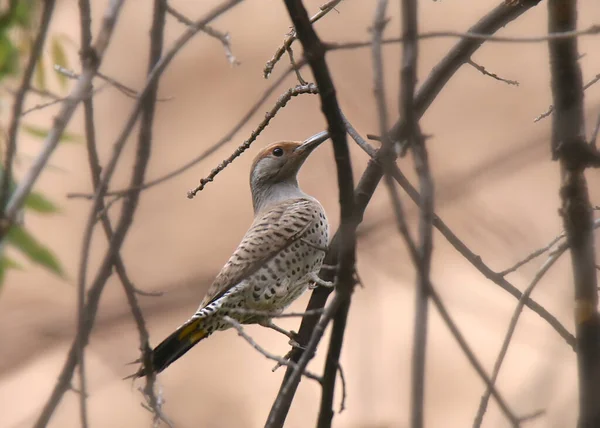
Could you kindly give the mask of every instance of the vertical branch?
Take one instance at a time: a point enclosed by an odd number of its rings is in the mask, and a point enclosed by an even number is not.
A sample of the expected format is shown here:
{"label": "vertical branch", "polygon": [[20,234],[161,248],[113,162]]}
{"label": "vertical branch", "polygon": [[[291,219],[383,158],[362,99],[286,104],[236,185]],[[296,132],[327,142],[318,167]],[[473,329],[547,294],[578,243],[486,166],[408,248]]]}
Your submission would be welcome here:
{"label": "vertical branch", "polygon": [[[332,305],[334,325],[326,362],[323,384],[328,395],[333,393],[339,358],[343,341],[348,311],[354,286],[353,276],[355,260],[355,231],[357,223],[354,218],[354,192],[352,170],[349,151],[346,139],[346,131],[337,100],[335,88],[325,58],[325,49],[321,41],[313,28],[302,0],[285,0],[285,4],[319,89],[322,111],[327,121],[329,134],[332,140],[336,162],[341,216],[338,253],[339,262],[335,295]],[[313,347],[309,347],[299,360],[298,365],[285,380],[271,410],[267,423],[267,427],[282,427],[284,422],[296,388],[301,376],[301,371],[305,368],[317,345],[317,334],[319,333],[316,329],[310,342]],[[319,426],[328,426],[332,420],[330,416],[328,421],[319,422]],[[324,314],[321,321],[326,319]]]}
{"label": "vertical branch", "polygon": [[[585,141],[582,78],[578,60],[577,41],[576,37],[549,41],[552,95],[555,108],[553,116],[551,146],[553,158],[559,160],[561,169],[561,185],[560,194],[562,202],[561,213],[567,240],[571,247],[571,258],[573,274],[575,301],[575,315],[579,385],[579,428],[600,427],[600,407],[598,403],[600,399],[600,318],[597,310],[598,298],[593,231],[593,216],[584,172],[588,161],[585,154],[590,148]],[[576,29],[577,13],[577,2],[570,0],[548,0],[548,32],[572,31]]]}
{"label": "vertical branch", "polygon": [[[149,87],[147,95],[143,103],[141,112],[140,129],[136,154],[136,161],[131,182],[131,187],[136,188],[128,196],[125,203],[136,207],[141,193],[141,186],[144,182],[146,169],[150,158],[152,141],[152,134],[158,90],[159,80],[155,79]],[[147,75],[150,76],[161,58],[164,40],[164,32],[167,10],[167,0],[154,0],[153,22],[150,34],[151,34],[150,50]],[[143,355],[144,364],[147,368],[152,366],[151,355],[151,349],[149,345],[149,336],[144,324],[133,290],[129,290],[128,295],[130,305],[136,318],[140,335],[140,345]],[[146,385],[144,389],[144,394],[151,408],[155,413],[155,421],[162,415],[159,402],[154,392],[155,373],[149,373],[146,378]]]}
{"label": "vertical branch", "polygon": [[[37,34],[33,43],[28,61],[23,73],[20,85],[15,95],[12,110],[12,118],[9,126],[6,152],[4,162],[4,168],[0,182],[0,206],[4,210],[9,197],[13,163],[17,147],[17,139],[25,98],[30,87],[33,74],[44,45],[55,4],[55,0],[46,0],[44,3],[41,20]],[[14,7],[15,2],[11,2],[11,7]]]}
{"label": "vertical branch", "polygon": [[414,95],[416,86],[417,75],[418,39],[417,0],[401,0],[403,40],[403,49],[401,73],[399,108],[407,128],[407,139],[412,149],[415,165],[419,180],[420,190],[419,247],[419,260],[417,268],[417,277],[416,300],[412,364],[411,401],[411,427],[416,428],[423,427],[426,351],[428,314],[429,280],[432,251],[434,185],[429,168],[428,157],[423,136],[421,134],[416,111]]}
{"label": "vertical branch", "polygon": [[[89,86],[84,91],[85,96],[83,101],[84,107],[84,120],[87,149],[94,188],[101,171],[96,151],[96,140],[93,113],[93,99],[91,95],[93,91],[93,84],[90,79]],[[91,10],[89,0],[79,0],[78,4],[80,13],[80,55],[82,70],[85,66],[85,62],[91,53],[92,36],[91,31]],[[81,340],[77,345],[79,376],[80,383],[79,385],[80,391],[79,398],[82,427],[87,427],[87,389],[85,373],[85,347]],[[80,276],[78,282],[77,304],[78,318],[78,329],[82,328],[85,321],[85,277],[80,277],[84,271],[80,269]]]}

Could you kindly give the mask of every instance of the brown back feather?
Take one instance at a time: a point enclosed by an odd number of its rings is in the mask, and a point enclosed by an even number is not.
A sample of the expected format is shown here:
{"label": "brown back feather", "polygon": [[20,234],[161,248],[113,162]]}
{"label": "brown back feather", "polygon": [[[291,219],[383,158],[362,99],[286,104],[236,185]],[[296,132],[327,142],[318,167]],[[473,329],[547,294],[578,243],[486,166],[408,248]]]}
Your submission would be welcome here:
{"label": "brown back feather", "polygon": [[217,276],[200,305],[200,309],[222,296],[231,288],[258,270],[281,251],[302,237],[307,230],[311,228],[314,222],[314,210],[319,211],[323,209],[318,202],[311,198],[294,198],[278,204],[263,212],[257,217],[228,261]]}

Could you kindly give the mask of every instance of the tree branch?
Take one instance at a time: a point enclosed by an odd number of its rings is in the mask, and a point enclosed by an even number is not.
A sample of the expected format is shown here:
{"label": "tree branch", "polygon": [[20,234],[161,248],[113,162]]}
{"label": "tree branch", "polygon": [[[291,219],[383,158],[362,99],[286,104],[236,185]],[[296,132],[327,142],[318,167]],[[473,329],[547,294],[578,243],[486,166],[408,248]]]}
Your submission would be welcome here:
{"label": "tree branch", "polygon": [[[55,0],[45,0],[38,31],[32,45],[27,64],[24,69],[20,85],[15,94],[12,110],[12,116],[8,131],[6,151],[4,161],[4,168],[0,182],[0,207],[5,207],[10,195],[10,187],[12,180],[12,171],[14,158],[17,148],[17,138],[26,95],[31,86],[31,80],[40,55],[43,49],[54,9],[55,4]],[[5,215],[9,220],[9,226],[12,221],[7,211]],[[3,236],[6,230],[0,230],[0,237]]]}
{"label": "tree branch", "polygon": [[[575,300],[575,319],[579,384],[579,428],[588,428],[600,426],[600,408],[597,403],[600,398],[600,319],[597,308],[598,297],[593,229],[593,215],[584,171],[590,160],[580,154],[583,147],[591,149],[585,142],[585,136],[582,75],[578,61],[577,38],[549,40],[549,46],[552,94],[554,109],[551,148],[553,159],[559,160],[561,169],[561,185],[560,194],[562,202],[561,213],[567,240],[570,244]],[[577,1],[548,0],[548,32],[575,32],[577,25]]]}
{"label": "tree branch", "polygon": [[[65,392],[68,388],[77,362],[77,350],[80,343],[87,344],[97,311],[100,298],[106,282],[111,273],[114,257],[124,240],[133,218],[139,197],[139,191],[133,191],[123,204],[123,208],[107,250],[94,279],[88,290],[85,311],[86,315],[84,328],[79,330],[60,374],[56,385],[35,426],[37,428],[45,427]],[[147,101],[146,97],[152,90],[159,77],[179,50],[186,44],[199,29],[201,25],[205,25],[240,2],[242,0],[229,0],[222,3],[206,14],[206,16],[197,22],[197,26],[188,30],[178,38],[170,50],[158,61],[149,74],[145,85],[127,121],[114,146],[113,153],[98,184],[94,199],[94,203],[89,215],[84,238],[84,251],[88,249],[92,231],[101,202],[125,143]],[[139,186],[145,172],[144,159],[146,148],[139,147],[136,163],[130,184],[133,188]]]}
{"label": "tree branch", "polygon": [[[356,223],[354,215],[353,178],[349,151],[346,139],[346,132],[337,99],[335,89],[325,58],[325,48],[313,28],[308,15],[301,0],[284,0],[291,19],[318,87],[322,110],[327,121],[329,135],[332,140],[336,162],[341,216],[340,227],[340,244],[338,248],[338,256],[339,264],[335,295],[331,305],[334,322],[323,378],[323,392],[327,388],[332,388],[335,381],[349,306],[354,285],[353,275],[355,262],[356,241],[355,236]],[[273,404],[266,426],[271,428],[283,426],[291,402],[297,385],[300,379],[300,371],[305,368],[320,339],[315,330],[304,355],[298,360],[298,367],[292,370],[290,376],[284,380],[284,384]],[[319,426],[327,426],[326,422],[319,420]],[[328,320],[324,314],[320,321]]]}
{"label": "tree branch", "polygon": [[[461,66],[466,63],[476,50],[483,44],[485,40],[462,39],[456,45],[433,70],[420,88],[415,98],[415,105],[417,116],[421,117],[445,85]],[[354,218],[357,225],[361,222],[365,210],[383,175],[382,162],[387,155],[384,150],[379,149],[374,159],[370,160],[354,192],[355,206]],[[538,4],[540,0],[525,0],[517,7],[508,7],[503,1],[468,31],[476,33],[492,34]],[[306,310],[311,310],[323,308],[331,291],[323,287],[319,287],[313,291]],[[302,345],[307,344],[317,324],[312,317],[303,319],[298,332],[298,342]],[[340,233],[339,229],[331,241],[324,263],[328,265],[336,265]],[[287,384],[292,370],[288,368],[280,389],[280,395],[284,388],[286,393],[293,395],[299,383]],[[404,135],[404,123],[400,120],[392,128],[389,135],[395,139],[402,139]],[[301,349],[293,349],[289,358],[297,362],[304,354]],[[324,269],[318,274],[322,278],[328,280],[334,279],[332,273]],[[288,412],[291,399],[285,403],[286,408],[282,409],[283,404],[279,403],[278,412]],[[508,283],[511,294],[520,296],[520,291]],[[563,328],[564,334],[568,337],[570,333]],[[490,268],[489,273],[496,275]],[[546,311],[538,305],[538,309]],[[276,410],[272,406],[271,413]],[[529,300],[529,306],[534,304]],[[473,258],[478,259],[474,253]]]}
{"label": "tree branch", "polygon": [[54,125],[45,139],[43,148],[35,161],[12,195],[5,210],[5,219],[7,224],[0,229],[0,236],[4,236],[10,224],[14,221],[17,214],[56,147],[62,134],[80,101],[87,96],[91,82],[102,61],[103,56],[108,45],[122,5],[125,0],[114,0],[109,5],[104,15],[100,31],[90,53],[94,53],[85,59],[86,66],[67,100],[63,103],[60,111],[54,119]]}

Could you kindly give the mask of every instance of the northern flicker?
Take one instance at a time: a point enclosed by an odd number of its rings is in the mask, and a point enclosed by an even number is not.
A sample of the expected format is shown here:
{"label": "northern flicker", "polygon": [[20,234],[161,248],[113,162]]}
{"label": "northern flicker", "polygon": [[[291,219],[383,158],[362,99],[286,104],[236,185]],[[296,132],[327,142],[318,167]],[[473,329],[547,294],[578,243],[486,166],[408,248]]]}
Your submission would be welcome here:
{"label": "northern flicker", "polygon": [[232,326],[222,318],[227,315],[243,324],[256,323],[276,330],[293,339],[293,334],[276,326],[267,314],[280,313],[304,292],[309,285],[330,285],[316,276],[322,265],[329,239],[329,225],[324,209],[316,199],[304,193],[299,187],[297,179],[298,171],[312,151],[328,138],[328,133],[322,132],[302,142],[281,142],[272,144],[262,150],[256,157],[251,167],[250,182],[254,212],[254,221],[234,252],[215,279],[194,315],[152,350],[152,367],[141,367],[134,376],[140,377],[152,372],[159,373],[199,342],[218,330],[226,330]]}

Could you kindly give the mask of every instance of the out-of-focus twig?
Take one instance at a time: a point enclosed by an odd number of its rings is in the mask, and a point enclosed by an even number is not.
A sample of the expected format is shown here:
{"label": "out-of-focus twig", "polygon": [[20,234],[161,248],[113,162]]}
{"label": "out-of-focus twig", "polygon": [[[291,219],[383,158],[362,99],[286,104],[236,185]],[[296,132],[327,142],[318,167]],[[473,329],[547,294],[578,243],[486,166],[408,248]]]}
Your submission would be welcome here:
{"label": "out-of-focus twig", "polygon": [[[204,25],[201,31],[216,39],[220,41],[223,46],[227,60],[232,65],[239,65],[240,63],[236,58],[233,53],[231,49],[231,42],[229,33],[224,33],[208,25]],[[194,22],[190,19],[176,10],[169,3],[167,6],[167,11],[180,22],[188,26],[193,26]]]}
{"label": "out-of-focus twig", "polygon": [[530,296],[539,282],[554,264],[564,253],[568,247],[568,243],[564,243],[553,252],[539,269],[530,284],[525,290],[515,309],[510,321],[509,326],[499,353],[495,362],[491,378],[491,384],[487,388],[481,399],[477,414],[476,414],[473,426],[475,428],[481,427],[491,392],[491,386],[495,385],[498,375],[507,352],[520,316],[524,307],[525,300]]}
{"label": "out-of-focus twig", "polygon": [[[31,87],[31,81],[35,68],[39,63],[39,58],[42,52],[45,42],[56,1],[54,0],[46,0],[44,4],[38,29],[30,51],[28,60],[22,75],[21,82],[15,94],[12,109],[12,117],[9,125],[6,148],[4,156],[4,167],[0,179],[0,207],[5,207],[10,195],[10,186],[12,181],[13,167],[13,163],[17,148],[17,140],[23,109],[26,96]],[[9,223],[0,228],[0,241],[9,227],[15,213],[10,213],[16,209],[13,208],[10,212],[7,207],[5,215]]]}
{"label": "out-of-focus twig", "polygon": [[[108,248],[101,262],[96,275],[88,290],[85,309],[86,315],[84,328],[78,330],[77,335],[62,369],[57,383],[34,428],[45,427],[59,402],[71,383],[71,379],[77,363],[77,351],[80,343],[87,343],[96,315],[101,294],[112,271],[114,256],[118,251],[124,240],[133,219],[139,196],[139,192],[134,191],[125,202]],[[173,45],[157,63],[149,74],[144,88],[141,92],[115,144],[112,156],[105,167],[97,188],[86,226],[83,247],[85,252],[89,251],[89,244],[93,227],[99,207],[125,143],[146,103],[146,97],[152,90],[160,76],[177,53],[199,30],[199,26],[207,24],[242,1],[243,0],[226,0],[221,3],[211,10],[197,22],[197,26],[189,29],[175,41]],[[145,172],[146,154],[138,153],[131,181],[131,186],[139,186]],[[110,7],[120,7],[122,2],[114,1]],[[86,80],[83,89],[89,88],[90,80]],[[141,151],[146,150],[150,147],[139,144]],[[86,74],[85,69],[80,79],[79,84]],[[112,16],[109,12],[105,17],[105,21]],[[82,259],[86,258],[86,254],[82,254]],[[114,25],[114,19],[110,28]]]}

